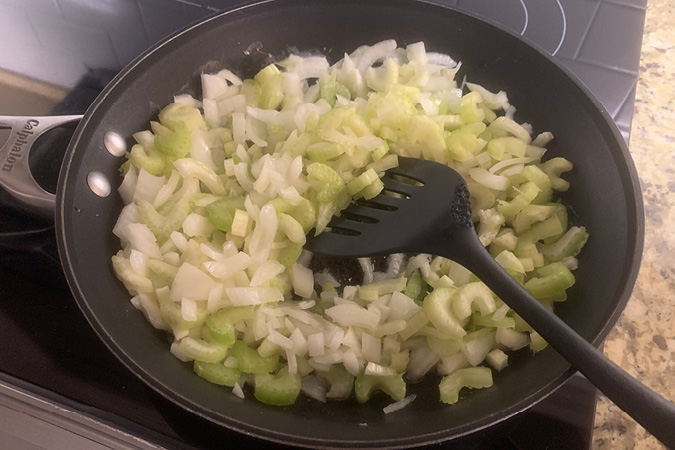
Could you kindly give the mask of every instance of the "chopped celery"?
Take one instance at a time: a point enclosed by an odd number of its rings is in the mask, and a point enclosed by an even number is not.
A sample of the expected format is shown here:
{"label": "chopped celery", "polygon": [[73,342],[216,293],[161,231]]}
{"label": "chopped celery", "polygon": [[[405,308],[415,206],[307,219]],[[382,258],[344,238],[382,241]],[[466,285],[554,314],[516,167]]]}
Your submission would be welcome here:
{"label": "chopped celery", "polygon": [[187,125],[183,122],[179,122],[174,126],[174,130],[169,136],[160,135],[156,136],[154,143],[154,147],[160,153],[168,157],[179,158],[185,157],[190,151],[192,146],[192,140],[190,131]]}
{"label": "chopped celery", "polygon": [[254,79],[256,83],[256,88],[255,90],[258,106],[263,109],[275,109],[279,107],[284,100],[284,96],[282,88],[284,77],[273,63],[260,70],[255,76]]}
{"label": "chopped celery", "polygon": [[320,92],[319,97],[327,101],[331,106],[335,106],[336,97],[338,95],[347,99],[351,99],[351,94],[348,88],[341,83],[335,80],[331,80],[321,84],[320,88]]}
{"label": "chopped celery", "polygon": [[235,341],[235,333],[233,324],[230,320],[227,309],[223,309],[221,310],[209,315],[206,319],[205,324],[209,331],[211,338],[220,344],[227,346],[231,346]]}
{"label": "chopped celery", "polygon": [[175,103],[171,103],[161,110],[158,116],[161,124],[174,131],[183,126],[185,126],[190,132],[198,129],[205,128],[205,123],[199,109],[191,106]]}
{"label": "chopped celery", "polygon": [[307,233],[314,227],[316,219],[316,209],[312,203],[304,197],[297,206],[295,206],[289,214],[301,224],[305,233]]}
{"label": "chopped celery", "polygon": [[486,367],[471,367],[458,369],[443,378],[439,386],[441,399],[444,403],[453,404],[457,402],[459,398],[459,391],[463,388],[477,389],[489,387],[493,385],[492,373],[490,369]]}
{"label": "chopped celery", "polygon": [[187,199],[182,198],[174,205],[166,215],[161,215],[150,203],[143,201],[137,206],[142,220],[155,235],[161,238],[166,238],[174,231],[179,229],[190,212],[190,207]]}
{"label": "chopped celery", "polygon": [[513,223],[515,233],[519,235],[529,229],[532,224],[546,220],[556,210],[555,206],[539,205],[528,205],[521,210],[517,215]]}
{"label": "chopped celery", "polygon": [[544,256],[546,260],[553,262],[557,262],[571,256],[577,256],[588,239],[589,235],[584,227],[572,227],[557,241],[549,245],[543,244],[538,245],[539,250]]}
{"label": "chopped celery", "polygon": [[225,366],[221,363],[211,363],[195,360],[193,365],[193,369],[197,375],[214,384],[232,387],[236,384],[239,379],[241,374],[238,370]]}
{"label": "chopped celery", "polygon": [[233,344],[231,354],[237,361],[237,368],[242,372],[256,374],[265,374],[276,371],[279,365],[279,356],[277,355],[266,357],[261,356],[257,351],[251,348],[245,343],[242,341],[237,341]]}
{"label": "chopped celery", "polygon": [[225,358],[228,352],[228,347],[215,343],[209,343],[200,339],[195,339],[189,336],[184,338],[180,341],[180,349],[184,354],[193,359],[209,363],[215,363]]}
{"label": "chopped celery", "polygon": [[423,300],[423,310],[427,317],[438,330],[443,333],[449,338],[456,338],[464,336],[466,332],[451,311],[452,298],[456,290],[455,288],[436,288]]}
{"label": "chopped celery", "polygon": [[129,160],[135,167],[144,169],[149,173],[156,176],[159,176],[163,174],[165,170],[165,162],[161,155],[153,148],[147,154],[144,147],[139,144],[134,144],[129,155]]}
{"label": "chopped celery", "polygon": [[299,374],[290,374],[286,366],[275,375],[264,373],[259,373],[255,375],[255,384],[254,397],[263,403],[271,405],[289,405],[294,403],[301,390],[301,380]]}
{"label": "chopped celery", "polygon": [[526,289],[535,297],[539,299],[545,299],[560,293],[573,286],[575,282],[574,276],[564,264],[559,262],[555,262],[540,268],[536,271],[539,277],[528,280],[525,284]]}
{"label": "chopped celery", "polygon": [[526,143],[518,138],[510,137],[503,137],[490,140],[487,146],[487,152],[492,158],[498,161],[505,159],[505,157],[516,157],[520,158],[525,155]]}
{"label": "chopped celery", "polygon": [[206,212],[208,219],[213,226],[222,231],[227,232],[231,231],[234,218],[235,210],[244,206],[244,197],[231,197],[213,202],[206,207]]}
{"label": "chopped celery", "polygon": [[478,143],[477,137],[473,134],[460,130],[456,130],[448,135],[445,140],[450,155],[454,160],[462,162],[474,157],[473,152]]}
{"label": "chopped celery", "polygon": [[317,375],[321,378],[325,380],[330,384],[330,388],[326,396],[329,398],[344,399],[349,397],[353,391],[354,387],[355,377],[345,369],[343,365],[332,365],[329,371],[317,371]]}
{"label": "chopped celery", "polygon": [[460,115],[463,123],[481,122],[485,117],[484,111],[478,107],[478,103],[483,100],[478,92],[470,92],[462,97],[460,104]]}
{"label": "chopped celery", "polygon": [[368,401],[375,392],[380,391],[385,393],[396,401],[400,401],[405,397],[406,391],[406,384],[402,377],[403,374],[385,376],[367,375],[363,372],[360,372],[355,381],[354,388],[356,398],[359,403],[364,403]]}
{"label": "chopped celery", "polygon": [[297,244],[304,245],[306,240],[305,233],[301,224],[295,219],[291,215],[280,213],[282,214],[278,214],[278,227],[280,231],[284,233],[291,242]]}
{"label": "chopped celery", "polygon": [[429,334],[426,338],[429,348],[442,357],[454,355],[460,351],[463,345],[462,339],[443,339]]}
{"label": "chopped celery", "polygon": [[422,290],[423,281],[419,270],[415,270],[409,278],[405,287],[404,294],[414,300],[418,300]]}
{"label": "chopped celery", "polygon": [[357,177],[351,181],[347,184],[347,188],[349,192],[353,196],[361,191],[375,181],[380,179],[378,175],[373,169],[368,169]]}
{"label": "chopped celery", "polygon": [[543,163],[540,167],[541,169],[550,179],[552,188],[557,191],[565,191],[569,189],[570,184],[559,176],[563,173],[572,170],[573,166],[571,162],[561,157],[557,157]]}
{"label": "chopped celery", "polygon": [[548,344],[541,336],[540,334],[533,330],[530,334],[530,348],[534,354],[546,348]]}
{"label": "chopped celery", "polygon": [[117,256],[112,256],[112,262],[113,268],[116,274],[129,290],[140,293],[151,292],[153,291],[153,286],[151,281],[133,269],[128,259]]}
{"label": "chopped celery", "polygon": [[178,272],[178,268],[161,260],[153,259],[149,259],[147,263],[148,269],[168,283],[172,282]]}
{"label": "chopped celery", "polygon": [[536,198],[540,191],[536,184],[532,182],[526,182],[517,189],[517,194],[510,202],[500,201],[498,202],[497,211],[505,217],[507,221],[513,221],[518,213]]}
{"label": "chopped celery", "polygon": [[277,257],[277,261],[283,265],[286,269],[290,269],[296,262],[302,252],[302,245],[290,243],[285,247],[280,250]]}
{"label": "chopped celery", "polygon": [[329,142],[319,142],[309,146],[307,149],[307,156],[309,160],[316,162],[325,162],[334,159],[346,152],[345,146],[341,144]]}
{"label": "chopped celery", "polygon": [[333,169],[327,165],[322,163],[314,162],[306,167],[307,172],[310,180],[316,180],[319,184],[319,186],[317,198],[319,202],[326,203],[330,202],[336,199],[345,186],[344,182],[338,173]]}
{"label": "chopped celery", "polygon": [[539,167],[533,165],[529,165],[524,167],[521,173],[522,177],[529,181],[535,183],[540,190],[540,192],[534,200],[533,203],[541,203],[550,201],[552,194],[551,181],[548,175],[542,171]]}

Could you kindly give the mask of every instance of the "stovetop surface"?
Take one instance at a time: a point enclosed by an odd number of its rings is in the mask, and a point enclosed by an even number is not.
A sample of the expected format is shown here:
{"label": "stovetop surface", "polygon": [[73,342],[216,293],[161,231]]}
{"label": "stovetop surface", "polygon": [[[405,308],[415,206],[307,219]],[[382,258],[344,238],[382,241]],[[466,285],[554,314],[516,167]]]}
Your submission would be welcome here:
{"label": "stovetop surface", "polygon": [[[205,448],[226,445],[238,448],[262,448],[265,444],[223,429],[178,408],[147,387],[114,358],[92,331],[70,294],[59,264],[52,221],[30,212],[0,188],[0,342],[0,381],[9,382],[159,445],[174,448]],[[186,25],[216,11],[245,2],[220,0],[113,0],[90,2],[83,0],[0,0],[0,82],[10,79],[12,101],[0,102],[0,114],[82,114],[114,75],[149,46]],[[438,0],[494,21],[535,42],[570,68],[597,96],[627,139],[630,129],[646,0]],[[492,429],[446,444],[441,448],[510,449],[586,449],[590,448],[595,406],[595,390],[582,377],[573,377],[567,384],[539,404]],[[47,190],[54,192],[60,161],[73,128],[54,131],[43,138],[30,157],[37,179]],[[37,91],[42,102],[35,101]]]}

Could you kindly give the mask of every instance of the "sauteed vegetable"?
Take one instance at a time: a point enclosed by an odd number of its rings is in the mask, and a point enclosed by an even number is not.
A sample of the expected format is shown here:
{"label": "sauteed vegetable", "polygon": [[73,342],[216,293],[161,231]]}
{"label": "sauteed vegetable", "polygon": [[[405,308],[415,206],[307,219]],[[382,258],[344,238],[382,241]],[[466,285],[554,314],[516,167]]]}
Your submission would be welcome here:
{"label": "sauteed vegetable", "polygon": [[153,326],[172,333],[171,352],[207,381],[232,388],[234,395],[244,396],[244,385],[251,384],[254,396],[263,403],[278,405],[293,404],[301,391],[317,400],[354,398],[363,403],[379,390],[398,402],[384,409],[388,413],[414,400],[406,395],[407,382],[415,382],[432,370],[443,376],[439,388],[442,402],[457,403],[460,389],[492,386],[492,370],[503,370],[508,364],[508,352],[529,346],[534,353],[547,346],[540,336],[466,269],[447,259],[425,255],[389,255],[385,269],[377,268],[368,257],[359,260],[364,280],[358,285],[345,284],[328,271],[312,271],[312,255],[302,249],[308,232],[320,233],[352,200],[373,198],[384,190],[380,175],[398,164],[398,155],[429,159],[449,165],[465,177],[470,190],[479,237],[497,261],[547,307],[566,299],[566,290],[574,284],[576,257],[589,236],[583,227],[568,226],[567,208],[553,200],[554,192],[570,188],[560,175],[573,167],[563,157],[540,162],[553,135],[544,131],[533,139],[531,125],[517,123],[505,92],[493,93],[478,85],[454,79],[459,67],[449,56],[427,52],[422,42],[399,48],[393,40],[359,48],[331,66],[325,57],[292,55],[259,71],[253,79],[243,80],[229,70],[202,75],[203,99],[180,94],[161,111],[149,130],[139,132],[122,170],[124,178],[119,191],[126,204],[114,229],[123,247],[112,259],[114,271],[132,295],[132,304],[144,313]]}

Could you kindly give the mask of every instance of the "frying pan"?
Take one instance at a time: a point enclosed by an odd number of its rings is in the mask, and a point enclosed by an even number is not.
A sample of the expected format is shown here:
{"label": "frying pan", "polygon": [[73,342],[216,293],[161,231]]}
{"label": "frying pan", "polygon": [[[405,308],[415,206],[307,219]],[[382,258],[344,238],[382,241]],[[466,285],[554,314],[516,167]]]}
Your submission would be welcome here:
{"label": "frying pan", "polygon": [[[384,416],[381,409],[389,402],[382,396],[363,406],[349,401],[323,404],[301,397],[294,406],[269,407],[249,398],[242,400],[201,379],[168,352],[168,335],[153,329],[140,312],[131,307],[129,295],[113,273],[110,258],[120,246],[111,231],[123,205],[114,188],[122,181],[117,171],[123,159],[110,153],[105,146],[106,133],[113,132],[127,139],[135,132],[146,128],[161,106],[171,102],[174,94],[188,92],[199,95],[199,73],[227,66],[244,76],[252,75],[269,55],[284,56],[290,49],[325,53],[332,62],[361,45],[394,37],[400,45],[424,40],[427,50],[446,53],[464,65],[458,75],[493,90],[505,90],[518,110],[515,119],[532,123],[536,132],[550,130],[556,136],[546,157],[563,156],[574,162],[575,170],[567,177],[573,187],[559,199],[571,208],[571,219],[587,227],[591,236],[579,259],[576,285],[569,291],[569,300],[556,306],[556,313],[587,340],[598,346],[617,320],[629,297],[637,275],[643,243],[644,221],[638,178],[625,143],[602,106],[575,77],[542,50],[501,28],[451,8],[415,0],[334,0],[330,2],[277,0],[265,1],[215,15],[168,38],[132,63],[110,83],[80,121],[68,148],[59,178],[56,200],[56,230],[62,264],[77,303],[103,342],[133,373],[165,397],[188,410],[225,427],[268,440],[310,447],[404,447],[452,439],[491,426],[533,405],[562,385],[575,371],[551,348],[532,357],[527,350],[511,356],[509,368],[495,375],[495,386],[470,393],[455,406],[443,405],[438,398],[438,381],[433,375],[409,389],[418,399],[401,411]],[[86,180],[95,171],[112,184],[113,193],[103,197],[94,193]],[[7,152],[0,158],[0,169],[9,161]]]}

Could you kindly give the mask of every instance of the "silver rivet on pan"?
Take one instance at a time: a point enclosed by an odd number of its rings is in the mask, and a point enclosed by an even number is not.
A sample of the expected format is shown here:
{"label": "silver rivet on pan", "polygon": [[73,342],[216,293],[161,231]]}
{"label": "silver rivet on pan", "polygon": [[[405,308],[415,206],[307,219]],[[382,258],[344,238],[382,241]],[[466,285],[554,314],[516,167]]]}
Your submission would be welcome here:
{"label": "silver rivet on pan", "polygon": [[104,144],[109,153],[115,156],[119,157],[124,155],[127,148],[125,140],[118,133],[112,132],[107,132],[104,136]]}
{"label": "silver rivet on pan", "polygon": [[87,182],[89,187],[93,193],[100,197],[107,197],[111,191],[111,187],[110,183],[106,177],[102,173],[95,171],[89,173],[87,177]]}

